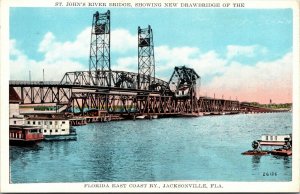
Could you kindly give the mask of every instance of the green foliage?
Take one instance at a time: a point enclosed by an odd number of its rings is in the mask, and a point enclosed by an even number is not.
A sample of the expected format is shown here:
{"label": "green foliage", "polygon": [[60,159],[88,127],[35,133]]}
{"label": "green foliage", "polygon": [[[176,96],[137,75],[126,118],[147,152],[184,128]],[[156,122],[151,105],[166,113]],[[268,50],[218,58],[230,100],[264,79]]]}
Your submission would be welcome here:
{"label": "green foliage", "polygon": [[52,106],[38,106],[34,107],[31,108],[34,108],[35,111],[55,111],[57,107],[58,110],[60,107],[59,105],[58,107]]}
{"label": "green foliage", "polygon": [[288,103],[276,104],[273,103],[269,104],[260,104],[256,102],[251,102],[250,105],[263,108],[278,109],[289,109],[289,111],[292,107],[292,103]]}

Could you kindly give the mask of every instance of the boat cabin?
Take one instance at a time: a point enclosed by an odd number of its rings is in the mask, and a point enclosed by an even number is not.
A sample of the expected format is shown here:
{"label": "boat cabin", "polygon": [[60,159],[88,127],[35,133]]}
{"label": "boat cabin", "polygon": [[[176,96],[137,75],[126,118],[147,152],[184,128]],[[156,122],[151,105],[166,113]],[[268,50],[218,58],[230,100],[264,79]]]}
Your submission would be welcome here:
{"label": "boat cabin", "polygon": [[268,141],[277,142],[281,142],[290,141],[291,139],[291,135],[262,135],[261,141]]}
{"label": "boat cabin", "polygon": [[44,138],[41,127],[34,126],[16,125],[10,125],[9,132],[9,136],[10,140],[15,141],[38,141],[43,139]]}
{"label": "boat cabin", "polygon": [[52,118],[54,119],[46,118],[28,118],[25,124],[27,125],[40,126],[42,129],[42,133],[45,135],[66,135],[70,134],[70,123],[68,119],[58,118]]}

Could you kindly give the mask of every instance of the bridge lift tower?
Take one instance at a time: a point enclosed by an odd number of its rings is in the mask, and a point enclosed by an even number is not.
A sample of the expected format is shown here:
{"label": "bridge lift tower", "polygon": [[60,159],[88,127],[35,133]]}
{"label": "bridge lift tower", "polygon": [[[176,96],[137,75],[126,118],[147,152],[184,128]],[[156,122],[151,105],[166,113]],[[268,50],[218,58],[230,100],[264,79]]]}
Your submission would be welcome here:
{"label": "bridge lift tower", "polygon": [[106,85],[110,87],[111,85],[111,70],[110,49],[110,10],[104,13],[100,13],[97,11],[94,15],[93,13],[93,18],[91,34],[90,48],[89,67],[90,78],[92,78],[93,85],[102,86]]}
{"label": "bridge lift tower", "polygon": [[143,28],[138,27],[138,89],[144,89],[149,90],[151,84],[155,84],[155,65],[154,52],[153,33],[150,25],[148,25],[148,28],[141,29]]}

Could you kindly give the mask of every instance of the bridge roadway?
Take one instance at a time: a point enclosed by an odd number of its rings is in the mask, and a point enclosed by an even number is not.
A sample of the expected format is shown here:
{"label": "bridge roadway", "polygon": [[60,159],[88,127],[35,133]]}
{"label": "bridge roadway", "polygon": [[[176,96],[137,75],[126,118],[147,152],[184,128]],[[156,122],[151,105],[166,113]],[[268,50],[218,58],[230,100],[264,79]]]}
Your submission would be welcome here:
{"label": "bridge roadway", "polygon": [[159,91],[153,90],[148,90],[132,88],[114,87],[90,85],[87,85],[79,83],[62,83],[58,81],[29,81],[15,80],[11,80],[9,81],[9,85],[10,87],[19,88],[41,88],[45,89],[50,88],[59,88],[81,90],[83,89],[88,90],[111,91],[130,92],[149,93],[159,93]]}

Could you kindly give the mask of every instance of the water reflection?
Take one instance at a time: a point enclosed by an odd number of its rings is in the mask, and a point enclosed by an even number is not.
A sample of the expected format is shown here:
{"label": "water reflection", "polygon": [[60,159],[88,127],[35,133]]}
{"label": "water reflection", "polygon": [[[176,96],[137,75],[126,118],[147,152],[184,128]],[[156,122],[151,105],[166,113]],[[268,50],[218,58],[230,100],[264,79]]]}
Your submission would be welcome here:
{"label": "water reflection", "polygon": [[260,166],[261,157],[263,156],[255,155],[253,156],[252,157],[252,169],[254,170],[258,170]]}
{"label": "water reflection", "polygon": [[[81,151],[83,152],[87,152],[87,154],[86,158],[83,158],[83,163],[87,163],[86,164],[89,169],[93,169],[91,173],[88,174],[88,177],[84,177],[88,180],[93,179],[93,180],[104,181],[109,181],[113,180],[113,164],[114,146],[112,143],[114,140],[115,136],[111,135],[109,136],[105,134],[105,131],[102,131],[102,133],[97,133],[92,137],[90,137],[92,142],[97,142],[97,141],[101,140],[101,142],[94,144],[91,143],[89,146],[89,149],[85,149]],[[94,131],[94,126],[93,129]]]}
{"label": "water reflection", "polygon": [[291,167],[292,157],[290,156],[284,156],[272,155],[273,157],[274,158],[278,160],[282,160],[283,165],[284,169],[290,169]]}
{"label": "water reflection", "polygon": [[21,158],[21,159],[32,154],[40,153],[38,152],[44,149],[43,148],[37,144],[36,145],[30,146],[11,146],[9,147],[10,151],[10,157],[11,163],[19,158]]}

